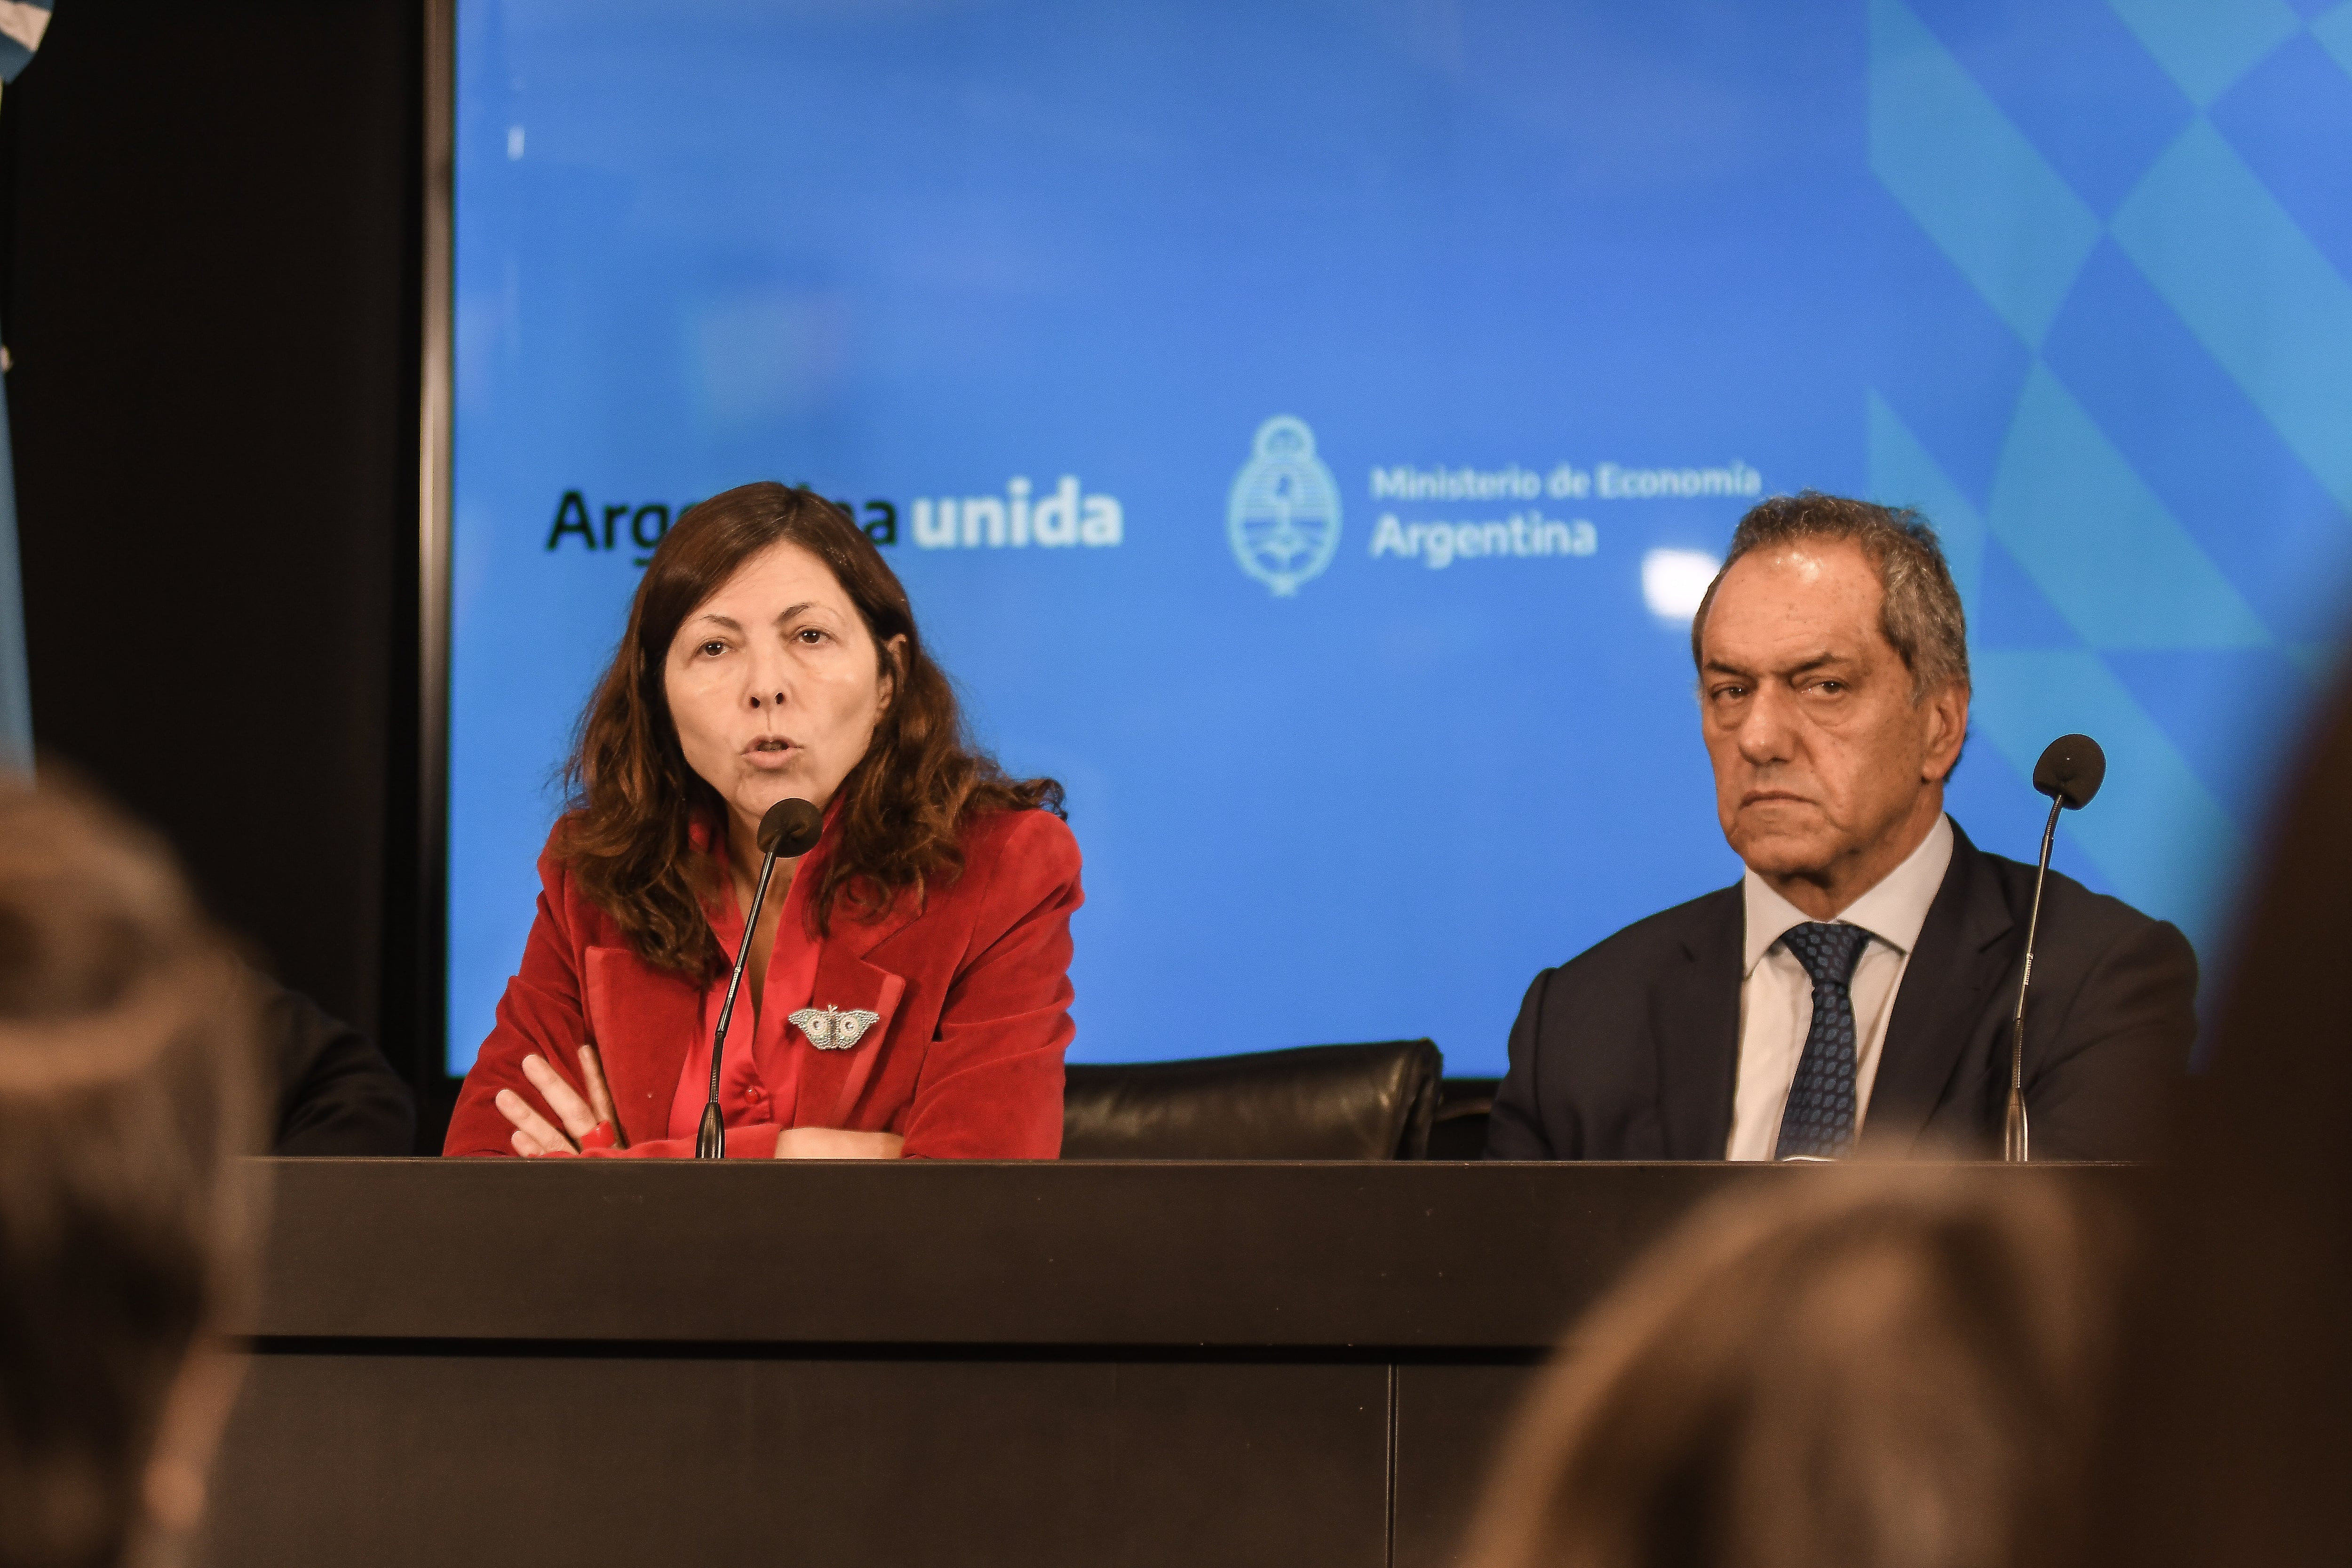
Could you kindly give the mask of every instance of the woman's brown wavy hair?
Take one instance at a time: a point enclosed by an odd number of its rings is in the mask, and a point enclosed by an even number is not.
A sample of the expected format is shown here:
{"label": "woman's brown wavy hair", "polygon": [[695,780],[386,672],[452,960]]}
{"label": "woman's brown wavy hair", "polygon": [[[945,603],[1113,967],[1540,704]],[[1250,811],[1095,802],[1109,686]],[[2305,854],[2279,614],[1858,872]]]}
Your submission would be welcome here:
{"label": "woman's brown wavy hair", "polygon": [[854,918],[869,918],[961,872],[961,827],[976,814],[1041,807],[1061,815],[1063,788],[1050,778],[1014,780],[968,738],[950,680],[926,652],[905,590],[867,535],[837,508],[804,489],[761,481],[727,491],[686,510],[656,547],[633,601],[625,632],[584,713],[564,773],[569,809],[555,847],[587,895],[622,927],[637,954],[651,964],[700,979],[721,971],[725,961],[701,902],[715,884],[716,862],[695,850],[692,835],[698,823],[724,847],[726,810],[718,792],[688,767],[666,700],[665,662],[680,625],[754,555],[782,541],[803,547],[827,564],[860,614],[893,690],[866,752],[837,789],[834,837],[809,903],[814,931],[824,934],[845,900]]}

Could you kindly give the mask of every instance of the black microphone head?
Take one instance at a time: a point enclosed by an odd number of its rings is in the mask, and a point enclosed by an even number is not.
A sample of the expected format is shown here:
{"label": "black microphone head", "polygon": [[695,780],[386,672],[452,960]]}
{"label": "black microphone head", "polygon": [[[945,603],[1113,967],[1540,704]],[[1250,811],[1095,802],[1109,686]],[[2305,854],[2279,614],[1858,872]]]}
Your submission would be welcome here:
{"label": "black microphone head", "polygon": [[2098,742],[2084,734],[2069,734],[2053,741],[2044,751],[2033,770],[2032,784],[2036,790],[2054,799],[2066,808],[2078,809],[2089,803],[2102,786],[2106,763]]}
{"label": "black microphone head", "polygon": [[795,858],[807,852],[820,837],[824,822],[823,812],[809,801],[794,797],[777,802],[762,816],[756,838],[761,852],[785,858]]}

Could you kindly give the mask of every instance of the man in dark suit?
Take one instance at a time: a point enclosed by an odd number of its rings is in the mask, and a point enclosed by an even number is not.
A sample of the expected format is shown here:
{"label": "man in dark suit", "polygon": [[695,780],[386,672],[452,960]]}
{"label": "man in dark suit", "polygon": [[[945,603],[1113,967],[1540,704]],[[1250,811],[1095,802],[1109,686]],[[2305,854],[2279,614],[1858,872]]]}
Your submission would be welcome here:
{"label": "man in dark suit", "polygon": [[[1702,720],[1724,833],[1748,868],[1741,883],[1643,920],[1535,979],[1515,1026],[1485,1151],[1489,1159],[1680,1160],[1832,1158],[1864,1150],[1998,1155],[2008,1086],[2010,1038],[2035,868],[1978,850],[1943,813],[1944,783],[1961,752],[1970,693],[1961,605],[1932,530],[1913,513],[1810,493],[1765,500],[1746,516],[1692,626]],[[2024,1082],[2035,1159],[2115,1159],[2147,1155],[2168,1085],[2185,1069],[2195,1033],[2196,956],[2178,930],[2053,872],[2045,889],[2026,1021]]]}
{"label": "man in dark suit", "polygon": [[257,975],[257,989],[261,997],[260,1037],[275,1074],[277,1122],[269,1152],[278,1155],[404,1156],[416,1153],[415,1098],[375,1045],[354,1027],[328,1015],[308,997]]}

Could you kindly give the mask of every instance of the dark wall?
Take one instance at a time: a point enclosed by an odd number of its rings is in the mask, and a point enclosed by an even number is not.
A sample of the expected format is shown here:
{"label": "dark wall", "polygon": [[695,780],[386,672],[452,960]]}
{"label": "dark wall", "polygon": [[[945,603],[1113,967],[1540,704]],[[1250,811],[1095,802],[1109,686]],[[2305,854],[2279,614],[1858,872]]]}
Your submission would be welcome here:
{"label": "dark wall", "polygon": [[286,982],[378,1036],[404,1071],[414,1065],[415,595],[421,12],[414,0],[233,0],[197,6],[161,0],[64,0],[37,58],[0,99],[1,327],[6,341],[37,743],[78,766],[172,837],[217,912],[260,945]]}

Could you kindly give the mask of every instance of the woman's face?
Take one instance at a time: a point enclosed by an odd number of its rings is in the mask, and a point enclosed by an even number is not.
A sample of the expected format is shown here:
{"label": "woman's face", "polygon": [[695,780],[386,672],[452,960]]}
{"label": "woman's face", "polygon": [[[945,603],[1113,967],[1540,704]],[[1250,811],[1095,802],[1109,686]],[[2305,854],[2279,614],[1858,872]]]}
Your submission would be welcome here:
{"label": "woman's face", "polygon": [[779,542],[749,559],[679,626],[665,665],[665,689],[686,762],[724,798],[737,825],[751,826],[779,800],[797,796],[823,807],[865,753],[892,690],[877,646],[832,571],[814,553],[794,542]]}

